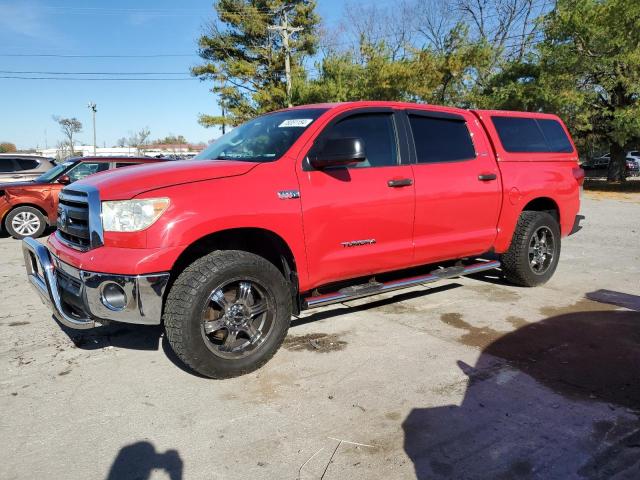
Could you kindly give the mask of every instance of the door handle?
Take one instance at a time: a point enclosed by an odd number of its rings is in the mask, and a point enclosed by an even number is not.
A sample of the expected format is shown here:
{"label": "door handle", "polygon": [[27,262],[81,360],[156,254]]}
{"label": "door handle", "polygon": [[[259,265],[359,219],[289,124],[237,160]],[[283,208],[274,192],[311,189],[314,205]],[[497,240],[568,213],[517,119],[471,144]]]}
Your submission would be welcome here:
{"label": "door handle", "polygon": [[478,175],[478,180],[481,181],[490,181],[495,180],[497,179],[497,175],[492,173],[486,173]]}
{"label": "door handle", "polygon": [[407,186],[411,186],[413,184],[413,180],[409,178],[404,178],[406,179],[393,179],[388,181],[387,184],[390,187],[395,188]]}

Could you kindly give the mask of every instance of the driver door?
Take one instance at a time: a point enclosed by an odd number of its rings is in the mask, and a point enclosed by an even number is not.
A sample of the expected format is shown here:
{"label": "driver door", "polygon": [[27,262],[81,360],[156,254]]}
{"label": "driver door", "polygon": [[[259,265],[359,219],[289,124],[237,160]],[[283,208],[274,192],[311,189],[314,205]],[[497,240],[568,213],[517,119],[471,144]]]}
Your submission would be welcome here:
{"label": "driver door", "polygon": [[405,267],[411,262],[413,254],[412,234],[414,211],[414,188],[411,165],[402,164],[402,153],[406,149],[401,143],[394,112],[390,108],[350,112],[341,115],[329,123],[314,142],[314,148],[320,148],[324,138],[358,138],[363,141],[366,161],[346,166],[316,170],[305,161],[300,162],[298,174],[310,281],[313,286]]}

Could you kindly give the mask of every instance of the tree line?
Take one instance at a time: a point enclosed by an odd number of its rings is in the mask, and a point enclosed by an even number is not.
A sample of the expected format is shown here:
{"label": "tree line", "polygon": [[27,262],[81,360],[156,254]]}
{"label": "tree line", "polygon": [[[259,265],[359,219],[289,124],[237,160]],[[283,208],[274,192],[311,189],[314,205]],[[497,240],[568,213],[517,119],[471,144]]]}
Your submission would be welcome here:
{"label": "tree line", "polygon": [[[218,0],[214,5],[215,14],[198,42],[202,63],[191,70],[193,75],[212,82],[221,113],[217,115],[202,114],[198,120],[205,126],[235,126],[251,117],[292,104],[362,100],[396,100],[475,108],[541,111],[559,114],[568,125],[583,158],[608,150],[612,157],[608,176],[610,181],[623,181],[625,151],[640,144],[640,2],[633,0],[403,0],[391,3],[367,4],[347,2],[339,24],[323,25],[314,0]],[[283,15],[293,30],[286,50],[281,37],[268,27],[282,25]],[[287,99],[284,66],[287,53],[291,61],[291,96]]]}

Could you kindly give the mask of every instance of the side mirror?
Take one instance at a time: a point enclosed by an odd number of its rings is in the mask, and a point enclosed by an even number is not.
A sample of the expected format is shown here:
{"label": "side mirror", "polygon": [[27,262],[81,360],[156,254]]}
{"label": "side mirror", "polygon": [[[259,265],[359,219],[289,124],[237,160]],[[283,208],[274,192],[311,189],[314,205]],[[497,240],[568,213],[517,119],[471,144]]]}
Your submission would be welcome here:
{"label": "side mirror", "polygon": [[366,157],[364,142],[361,138],[354,137],[352,138],[335,138],[326,140],[321,150],[310,155],[309,160],[312,166],[317,169],[322,169],[337,166],[343,166],[365,161]]}
{"label": "side mirror", "polygon": [[65,185],[67,185],[71,183],[71,180],[69,176],[65,174],[66,175],[62,175],[57,179],[58,183]]}

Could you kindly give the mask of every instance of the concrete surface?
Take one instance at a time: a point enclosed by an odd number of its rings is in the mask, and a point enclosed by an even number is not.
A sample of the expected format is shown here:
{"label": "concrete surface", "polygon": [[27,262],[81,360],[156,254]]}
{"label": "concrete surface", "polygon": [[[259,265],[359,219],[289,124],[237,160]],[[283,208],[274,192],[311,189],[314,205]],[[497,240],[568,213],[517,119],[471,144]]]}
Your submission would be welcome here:
{"label": "concrete surface", "polygon": [[[294,322],[286,343],[271,362],[252,375],[220,382],[200,378],[182,369],[168,349],[160,328],[117,325],[91,332],[63,331],[26,284],[19,242],[5,237],[0,239],[0,356],[2,363],[0,399],[0,479],[94,479],[103,478],[268,479],[559,478],[640,478],[640,314],[637,309],[640,292],[640,197],[617,201],[603,195],[585,199],[583,213],[588,217],[582,231],[564,241],[561,262],[554,279],[542,288],[524,289],[506,285],[494,274],[446,281],[437,287],[423,287],[318,311]],[[625,308],[584,298],[588,295],[632,308]]]}

